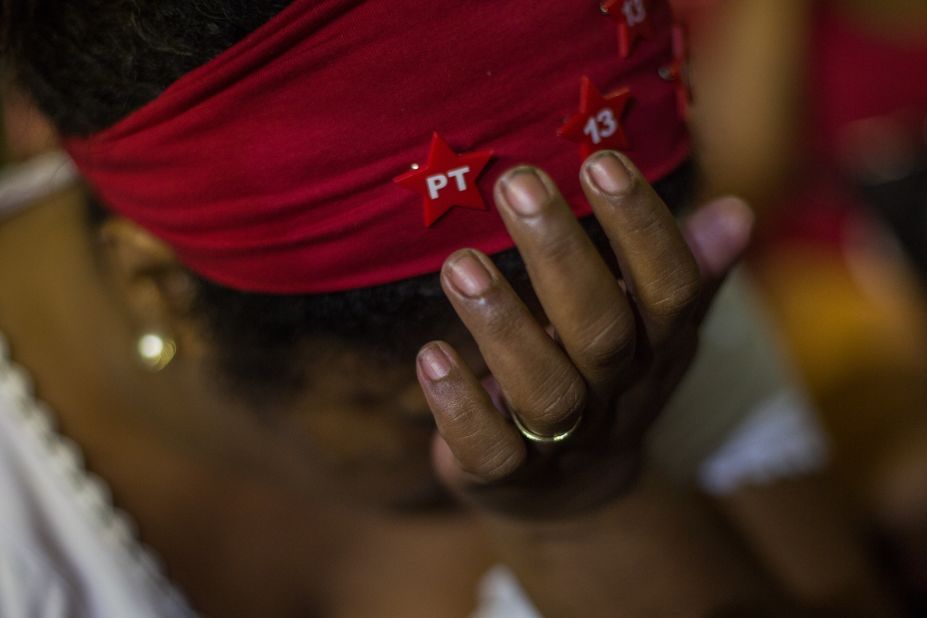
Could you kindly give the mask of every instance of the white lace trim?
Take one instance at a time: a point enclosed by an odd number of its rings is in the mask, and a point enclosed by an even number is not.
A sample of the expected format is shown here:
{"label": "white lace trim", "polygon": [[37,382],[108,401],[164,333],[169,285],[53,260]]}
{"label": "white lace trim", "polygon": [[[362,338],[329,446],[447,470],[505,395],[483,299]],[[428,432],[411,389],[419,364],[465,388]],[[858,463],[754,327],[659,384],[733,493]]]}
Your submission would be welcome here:
{"label": "white lace trim", "polygon": [[112,548],[126,558],[125,563],[131,566],[143,581],[148,584],[172,607],[188,615],[194,615],[186,598],[175,585],[169,581],[156,554],[138,539],[137,528],[130,516],[114,506],[111,491],[105,482],[86,468],[81,448],[72,440],[56,431],[54,424],[55,416],[49,406],[35,397],[33,383],[27,371],[12,360],[6,338],[0,332],[0,384],[14,399],[18,420],[43,448],[53,471],[69,485],[80,508],[90,515],[102,538],[109,542]]}

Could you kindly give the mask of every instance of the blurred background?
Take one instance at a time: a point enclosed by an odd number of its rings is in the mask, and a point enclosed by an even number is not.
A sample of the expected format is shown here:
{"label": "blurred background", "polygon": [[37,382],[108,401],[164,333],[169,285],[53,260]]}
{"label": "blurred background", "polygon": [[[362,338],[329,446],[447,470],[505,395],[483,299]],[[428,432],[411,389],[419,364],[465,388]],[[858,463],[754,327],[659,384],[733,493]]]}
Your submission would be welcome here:
{"label": "blurred background", "polygon": [[922,0],[675,0],[677,15],[688,27],[693,95],[690,116],[704,173],[703,198],[734,192],[747,198],[758,214],[758,237],[747,264],[801,379],[813,399],[833,444],[833,472],[845,496],[868,526],[896,580],[926,613],[927,589],[927,3]]}
{"label": "blurred background", "polygon": [[[833,475],[908,597],[927,612],[927,406],[927,0],[674,0],[679,18],[687,26],[693,99],[689,112],[703,170],[702,198],[734,193],[748,198],[758,215],[758,237],[747,262],[750,273],[833,442]],[[0,178],[0,213],[16,198],[9,188],[18,166],[55,147],[52,131],[27,100],[6,88],[3,100],[2,174]]]}

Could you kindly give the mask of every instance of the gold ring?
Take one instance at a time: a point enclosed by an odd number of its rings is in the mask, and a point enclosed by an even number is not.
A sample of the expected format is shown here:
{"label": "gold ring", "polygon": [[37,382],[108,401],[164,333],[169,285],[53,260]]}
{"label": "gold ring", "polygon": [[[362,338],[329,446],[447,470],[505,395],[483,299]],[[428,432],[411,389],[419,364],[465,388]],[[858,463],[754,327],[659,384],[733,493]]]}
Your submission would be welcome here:
{"label": "gold ring", "polygon": [[564,441],[571,437],[579,427],[583,419],[583,414],[579,415],[575,423],[570,428],[563,432],[552,436],[547,436],[535,433],[526,427],[518,416],[512,411],[511,416],[513,422],[521,434],[529,441],[541,444],[552,444]]}

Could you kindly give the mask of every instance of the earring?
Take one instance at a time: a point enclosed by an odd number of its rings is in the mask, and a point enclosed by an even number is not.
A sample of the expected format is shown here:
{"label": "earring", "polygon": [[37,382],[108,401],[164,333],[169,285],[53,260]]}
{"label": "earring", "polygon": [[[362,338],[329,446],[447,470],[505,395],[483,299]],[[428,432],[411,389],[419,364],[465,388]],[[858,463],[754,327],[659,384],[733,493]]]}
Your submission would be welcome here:
{"label": "earring", "polygon": [[171,337],[155,332],[146,332],[139,337],[136,344],[136,353],[143,366],[151,372],[159,372],[168,366],[175,357],[177,350],[176,341]]}

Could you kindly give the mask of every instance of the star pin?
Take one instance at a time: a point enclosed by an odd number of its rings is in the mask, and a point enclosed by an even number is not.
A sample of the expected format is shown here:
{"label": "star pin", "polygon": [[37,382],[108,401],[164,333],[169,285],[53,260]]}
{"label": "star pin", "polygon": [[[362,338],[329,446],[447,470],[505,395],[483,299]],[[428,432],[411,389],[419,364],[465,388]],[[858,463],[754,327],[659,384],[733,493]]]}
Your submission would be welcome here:
{"label": "star pin", "polygon": [[626,149],[630,146],[620,122],[631,99],[630,92],[626,87],[604,97],[588,77],[584,76],[581,81],[580,110],[568,118],[558,131],[559,136],[580,144],[581,157],[583,161],[596,151],[607,149]]}
{"label": "star pin", "polygon": [[600,6],[601,12],[613,18],[618,24],[619,48],[620,56],[625,59],[629,57],[639,38],[651,38],[655,33],[650,14],[650,0],[605,0]]}
{"label": "star pin", "polygon": [[405,188],[423,195],[424,224],[428,228],[453,207],[459,207],[478,210],[487,210],[476,181],[494,154],[491,150],[486,150],[460,154],[455,153],[443,138],[435,131],[431,141],[427,164],[423,167],[414,165],[412,170],[395,178],[393,182]]}
{"label": "star pin", "polygon": [[673,59],[670,65],[659,68],[659,76],[666,81],[673,82],[675,86],[678,112],[681,118],[687,119],[689,107],[692,103],[693,98],[690,65],[688,54],[687,33],[682,25],[676,24],[673,28],[672,36],[673,46]]}

